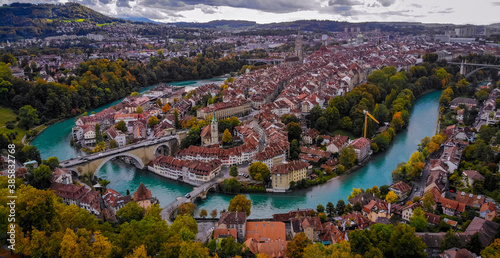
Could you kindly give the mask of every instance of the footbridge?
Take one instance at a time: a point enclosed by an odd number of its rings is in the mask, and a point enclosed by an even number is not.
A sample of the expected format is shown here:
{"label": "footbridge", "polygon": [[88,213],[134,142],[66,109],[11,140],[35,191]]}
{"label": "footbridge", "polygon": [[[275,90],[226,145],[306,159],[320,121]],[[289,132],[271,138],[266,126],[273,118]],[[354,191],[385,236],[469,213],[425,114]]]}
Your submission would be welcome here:
{"label": "footbridge", "polygon": [[464,75],[466,77],[464,78],[469,78],[471,75],[480,70],[491,68],[495,69],[500,70],[500,65],[486,64],[467,63],[463,61],[461,63],[455,62],[449,62],[448,64],[456,65],[460,66],[460,74]]}
{"label": "footbridge", "polygon": [[110,160],[120,157],[129,157],[136,167],[142,169],[146,168],[149,162],[153,160],[159,155],[171,155],[177,148],[179,140],[177,135],[172,135],[155,139],[147,140],[117,148],[107,150],[97,153],[62,161],[60,162],[60,166],[75,172],[79,175],[98,172],[103,165]]}
{"label": "footbridge", "polygon": [[163,219],[168,221],[175,216],[180,205],[184,203],[190,203],[198,198],[205,199],[209,190],[212,189],[216,190],[218,184],[223,181],[223,178],[219,178],[210,181],[199,186],[194,188],[189,194],[183,197],[179,197],[173,202],[164,207],[163,208],[161,214]]}

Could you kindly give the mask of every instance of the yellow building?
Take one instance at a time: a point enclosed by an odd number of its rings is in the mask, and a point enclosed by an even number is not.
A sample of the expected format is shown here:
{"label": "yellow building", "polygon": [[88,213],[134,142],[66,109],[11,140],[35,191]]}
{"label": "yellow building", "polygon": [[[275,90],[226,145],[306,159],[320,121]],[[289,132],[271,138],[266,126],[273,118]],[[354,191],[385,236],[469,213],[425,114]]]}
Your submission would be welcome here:
{"label": "yellow building", "polygon": [[289,188],[292,181],[296,182],[306,178],[307,174],[307,169],[310,165],[309,163],[301,161],[291,161],[291,162],[275,166],[271,172],[271,177],[273,189],[276,191],[285,191]]}

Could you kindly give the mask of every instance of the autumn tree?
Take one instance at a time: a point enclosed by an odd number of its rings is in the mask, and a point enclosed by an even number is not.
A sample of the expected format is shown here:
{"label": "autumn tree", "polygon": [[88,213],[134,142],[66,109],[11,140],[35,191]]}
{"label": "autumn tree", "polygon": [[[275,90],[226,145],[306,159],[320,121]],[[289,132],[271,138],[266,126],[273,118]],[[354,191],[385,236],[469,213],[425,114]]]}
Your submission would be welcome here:
{"label": "autumn tree", "polygon": [[94,241],[92,244],[92,249],[95,256],[96,257],[108,257],[111,253],[112,249],[112,245],[108,238],[102,235],[100,231],[98,231],[94,233]]}
{"label": "autumn tree", "polygon": [[424,195],[424,196],[422,204],[423,209],[427,212],[433,212],[434,210],[435,203],[434,196],[431,190]]}
{"label": "autumn tree", "polygon": [[210,216],[213,218],[217,217],[218,211],[217,213],[217,209],[215,209],[211,211]]}
{"label": "autumn tree", "polygon": [[394,191],[389,191],[389,192],[386,196],[386,201],[390,203],[394,203],[398,201],[399,197],[397,195]]}
{"label": "autumn tree", "polygon": [[228,129],[224,129],[226,130],[224,131],[222,139],[224,143],[231,143],[232,141],[232,136]]}
{"label": "autumn tree", "polygon": [[393,115],[393,118],[391,122],[391,127],[393,127],[396,132],[400,131],[404,126],[404,122],[402,118],[402,113],[400,112],[398,112]]}
{"label": "autumn tree", "polygon": [[155,116],[151,116],[148,120],[148,125],[151,127],[153,127],[159,123],[159,121],[157,117]]}
{"label": "autumn tree", "polygon": [[262,181],[270,175],[270,173],[269,169],[265,163],[259,162],[255,162],[251,164],[248,170],[251,177],[256,180]]}
{"label": "autumn tree", "polygon": [[129,95],[132,97],[135,97],[140,96],[140,93],[138,92],[133,92]]}
{"label": "autumn tree", "polygon": [[498,254],[500,253],[500,238],[496,238],[493,243],[492,243],[482,251],[481,252],[481,256],[485,258],[498,258]]}
{"label": "autumn tree", "polygon": [[252,203],[251,200],[247,199],[246,199],[245,195],[236,195],[233,199],[232,198],[228,207],[228,211],[233,212],[237,212],[235,211],[241,212],[245,212],[248,217],[251,213],[251,207]]}
{"label": "autumn tree", "polygon": [[129,255],[128,255],[124,258],[150,258],[152,257],[147,255],[147,251],[145,245],[141,245],[134,249],[133,253]]}
{"label": "autumn tree", "polygon": [[143,113],[143,108],[141,106],[137,106],[135,111],[138,115],[139,114]]}
{"label": "autumn tree", "polygon": [[199,216],[203,218],[207,217],[208,215],[207,211],[205,209],[201,209]]}
{"label": "autumn tree", "polygon": [[288,242],[287,246],[286,255],[288,257],[303,257],[304,251],[308,246],[312,244],[312,241],[308,238],[307,237],[305,233],[301,232],[297,234],[296,234],[293,239],[292,241]]}
{"label": "autumn tree", "polygon": [[162,112],[165,113],[169,112],[171,108],[170,104],[168,103],[166,103],[162,108]]}
{"label": "autumn tree", "polygon": [[80,250],[79,251],[77,240],[78,238],[75,233],[71,229],[67,228],[60,246],[59,254],[62,258],[66,258],[79,257],[83,256],[84,254],[79,252]]}
{"label": "autumn tree", "polygon": [[179,206],[178,210],[178,214],[183,215],[187,215],[192,216],[194,215],[195,205],[192,203],[183,203]]}

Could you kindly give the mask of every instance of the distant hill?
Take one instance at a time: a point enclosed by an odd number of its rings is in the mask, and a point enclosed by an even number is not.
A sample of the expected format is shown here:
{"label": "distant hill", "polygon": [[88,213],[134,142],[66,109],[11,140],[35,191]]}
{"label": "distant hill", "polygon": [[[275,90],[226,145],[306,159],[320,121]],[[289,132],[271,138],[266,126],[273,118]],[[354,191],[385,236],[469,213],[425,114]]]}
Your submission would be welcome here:
{"label": "distant hill", "polygon": [[121,19],[128,20],[136,22],[148,22],[152,23],[161,24],[161,22],[157,22],[144,17],[121,17]]}
{"label": "distant hill", "polygon": [[87,21],[100,24],[106,23],[119,22],[128,22],[122,19],[109,17],[77,3],[55,4],[40,4],[18,3],[13,3],[9,5],[0,6],[0,39],[4,40],[9,39],[13,40],[23,38],[30,38],[35,37],[56,35],[56,25],[61,22],[68,22],[72,21],[77,22]]}
{"label": "distant hill", "polygon": [[201,23],[193,23],[183,22],[171,23],[179,27],[204,28],[248,29],[253,29],[251,30],[238,33],[244,35],[256,34],[269,35],[273,34],[280,35],[288,35],[292,30],[295,31],[299,29],[309,31],[325,32],[330,31],[342,31],[346,28],[357,27],[362,27],[363,31],[375,29],[379,29],[386,31],[418,32],[424,30],[425,26],[420,23],[392,22],[376,22],[354,23],[325,20],[300,20],[288,22],[284,22],[264,24],[258,24],[252,21],[218,20],[214,21]]}
{"label": "distant hill", "polygon": [[202,23],[184,22],[170,23],[179,27],[203,28],[210,28],[214,29],[218,28],[239,29],[244,28],[253,27],[257,25],[257,23],[253,21],[233,20],[215,20],[213,21]]}

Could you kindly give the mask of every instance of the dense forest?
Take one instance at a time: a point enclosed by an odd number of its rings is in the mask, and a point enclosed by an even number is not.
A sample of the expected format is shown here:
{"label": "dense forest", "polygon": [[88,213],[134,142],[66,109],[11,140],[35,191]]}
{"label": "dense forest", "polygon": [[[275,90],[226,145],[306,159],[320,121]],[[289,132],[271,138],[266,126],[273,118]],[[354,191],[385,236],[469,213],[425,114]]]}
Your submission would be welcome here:
{"label": "dense forest", "polygon": [[82,113],[86,110],[99,106],[124,97],[142,87],[162,82],[210,78],[239,70],[245,62],[237,57],[217,59],[207,58],[200,54],[194,58],[190,59],[182,57],[172,59],[168,61],[163,60],[161,56],[152,58],[148,65],[137,62],[125,60],[110,61],[106,59],[93,60],[82,63],[75,69],[74,74],[59,83],[53,82],[49,83],[40,79],[35,82],[29,82],[13,77],[10,68],[4,63],[0,63],[0,105],[10,107],[17,110],[26,105],[30,105],[38,110],[41,124],[56,119],[66,118]]}
{"label": "dense forest", "polygon": [[0,38],[7,40],[15,40],[24,38],[28,38],[57,35],[56,30],[58,24],[62,22],[74,21],[75,22],[84,20],[100,24],[116,22],[132,22],[109,17],[77,3],[55,4],[41,4],[17,3],[13,3],[9,5],[0,6],[0,15],[2,18],[0,21]]}

